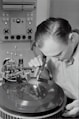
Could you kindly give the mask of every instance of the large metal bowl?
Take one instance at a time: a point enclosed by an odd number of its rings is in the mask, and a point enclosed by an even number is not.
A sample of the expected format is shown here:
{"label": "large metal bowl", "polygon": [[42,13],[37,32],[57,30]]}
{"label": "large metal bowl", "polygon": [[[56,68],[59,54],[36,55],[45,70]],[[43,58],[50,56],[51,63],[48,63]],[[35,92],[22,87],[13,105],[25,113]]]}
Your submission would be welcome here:
{"label": "large metal bowl", "polygon": [[[16,116],[16,119],[37,119],[44,118],[46,119],[47,117],[54,116],[60,112],[62,112],[65,106],[66,102],[66,96],[65,96],[63,91],[59,86],[54,83],[51,83],[51,81],[47,83],[45,82],[37,81],[34,78],[30,80],[29,83],[25,82],[21,83],[15,82],[17,83],[13,83],[6,81],[8,82],[3,83],[2,87],[1,85],[0,88],[0,104],[1,116],[5,115],[9,116],[13,118],[14,119]],[[7,119],[6,116],[5,117],[4,119]]]}

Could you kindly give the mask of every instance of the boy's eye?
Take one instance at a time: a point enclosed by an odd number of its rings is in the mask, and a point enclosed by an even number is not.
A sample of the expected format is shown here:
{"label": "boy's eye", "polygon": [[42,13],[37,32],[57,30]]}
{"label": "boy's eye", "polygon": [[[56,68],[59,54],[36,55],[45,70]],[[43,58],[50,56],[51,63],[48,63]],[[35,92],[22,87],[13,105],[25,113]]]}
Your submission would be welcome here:
{"label": "boy's eye", "polygon": [[62,52],[60,52],[60,53],[52,57],[57,57],[61,56]]}

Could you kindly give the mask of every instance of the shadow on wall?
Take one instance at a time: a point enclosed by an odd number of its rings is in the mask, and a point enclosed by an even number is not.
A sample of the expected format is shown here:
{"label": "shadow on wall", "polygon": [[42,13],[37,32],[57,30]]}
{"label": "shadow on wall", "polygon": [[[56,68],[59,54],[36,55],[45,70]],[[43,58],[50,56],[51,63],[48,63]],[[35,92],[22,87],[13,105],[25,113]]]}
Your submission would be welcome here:
{"label": "shadow on wall", "polygon": [[52,17],[61,17],[66,19],[69,20],[70,24],[71,24],[73,29],[75,28],[79,28],[79,0],[51,0],[50,15]]}

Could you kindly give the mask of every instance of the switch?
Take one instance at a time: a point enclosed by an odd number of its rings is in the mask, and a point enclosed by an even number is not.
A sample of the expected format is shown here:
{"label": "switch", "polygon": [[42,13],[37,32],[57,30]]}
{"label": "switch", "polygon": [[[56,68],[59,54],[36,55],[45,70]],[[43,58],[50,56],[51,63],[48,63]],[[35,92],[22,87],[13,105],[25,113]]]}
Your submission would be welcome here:
{"label": "switch", "polygon": [[4,30],[4,34],[5,34],[9,33],[9,29],[4,29],[3,32]]}
{"label": "switch", "polygon": [[18,34],[16,37],[17,40],[20,40],[21,38],[20,34],[19,36]]}
{"label": "switch", "polygon": [[28,33],[32,33],[32,29],[28,29]]}
{"label": "switch", "polygon": [[16,23],[20,23],[21,21],[18,17],[16,20]]}

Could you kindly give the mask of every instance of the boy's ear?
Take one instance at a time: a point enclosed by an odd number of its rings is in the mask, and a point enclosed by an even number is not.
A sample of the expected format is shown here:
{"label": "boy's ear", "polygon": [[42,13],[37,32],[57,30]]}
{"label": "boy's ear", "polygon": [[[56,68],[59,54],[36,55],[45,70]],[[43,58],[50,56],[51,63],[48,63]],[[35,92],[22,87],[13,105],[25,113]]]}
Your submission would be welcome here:
{"label": "boy's ear", "polygon": [[75,32],[73,32],[69,34],[69,39],[73,42],[79,42],[79,35]]}
{"label": "boy's ear", "polygon": [[73,38],[73,33],[70,33],[69,35],[69,39],[72,40]]}

